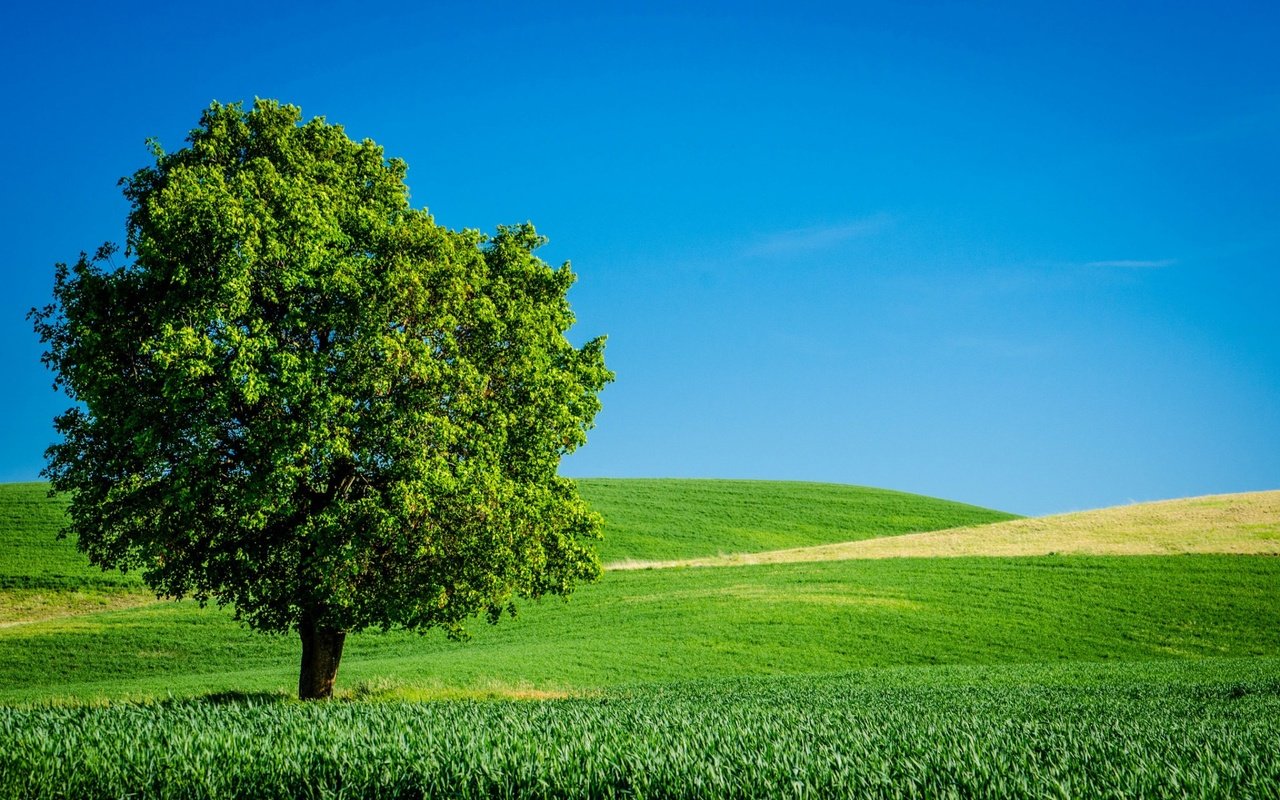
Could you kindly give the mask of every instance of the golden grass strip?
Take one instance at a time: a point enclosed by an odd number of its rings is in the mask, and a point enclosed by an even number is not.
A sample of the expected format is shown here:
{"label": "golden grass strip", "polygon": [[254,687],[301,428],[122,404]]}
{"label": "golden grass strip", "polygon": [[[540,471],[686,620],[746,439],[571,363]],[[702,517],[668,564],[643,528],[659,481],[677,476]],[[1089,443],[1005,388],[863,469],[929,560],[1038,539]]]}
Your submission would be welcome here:
{"label": "golden grass strip", "polygon": [[673,561],[625,561],[606,566],[611,570],[681,567],[714,567],[874,558],[917,557],[1083,555],[1167,555],[1192,553],[1280,555],[1280,490],[1171,500],[944,530],[784,550]]}
{"label": "golden grass strip", "polygon": [[0,589],[0,629],[16,627],[21,625],[80,616],[98,612],[137,607],[158,602],[154,594],[145,590]]}

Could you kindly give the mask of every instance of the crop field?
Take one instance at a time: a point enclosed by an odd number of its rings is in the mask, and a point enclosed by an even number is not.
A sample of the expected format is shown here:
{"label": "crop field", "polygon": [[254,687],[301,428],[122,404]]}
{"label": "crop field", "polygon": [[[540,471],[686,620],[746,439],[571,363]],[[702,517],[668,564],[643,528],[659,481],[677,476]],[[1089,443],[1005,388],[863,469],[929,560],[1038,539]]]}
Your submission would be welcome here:
{"label": "crop field", "polygon": [[[219,609],[157,599],[135,578],[89,568],[71,543],[54,538],[62,510],[38,484],[0,486],[0,797],[1280,797],[1280,558],[1272,556],[1280,492],[1205,498],[1032,520],[916,496],[852,487],[725,481],[584,481],[584,495],[609,518],[605,577],[569,599],[523,604],[516,619],[474,624],[470,641],[398,632],[350,635],[334,702],[312,705],[291,700],[299,653],[295,638],[249,633]],[[843,552],[861,547],[908,549],[874,557]],[[918,541],[966,542],[958,553]],[[1120,552],[1107,546],[1153,540],[1159,543]],[[1032,541],[1051,550],[1007,552]]]}
{"label": "crop field", "polygon": [[609,691],[586,697],[547,701],[351,702],[320,706],[253,697],[134,706],[0,709],[0,795],[11,797],[114,798],[144,792],[156,797],[577,798],[648,797],[747,798],[770,797],[1270,797],[1280,786],[1280,683],[1230,661],[1189,680],[1164,663],[1120,672],[1114,685],[1002,684],[1000,671],[969,671],[957,685],[894,685],[894,675],[797,677],[687,683]]}

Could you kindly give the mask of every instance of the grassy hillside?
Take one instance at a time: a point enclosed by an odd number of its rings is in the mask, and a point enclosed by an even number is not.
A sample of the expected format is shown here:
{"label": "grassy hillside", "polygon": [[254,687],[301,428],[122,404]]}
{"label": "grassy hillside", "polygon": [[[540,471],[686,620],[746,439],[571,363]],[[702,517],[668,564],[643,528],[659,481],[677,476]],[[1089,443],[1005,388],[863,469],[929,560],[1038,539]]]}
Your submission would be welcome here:
{"label": "grassy hillside", "polygon": [[[583,493],[610,518],[605,560],[676,559],[727,553],[778,561],[729,569],[612,570],[565,602],[525,603],[518,618],[491,627],[477,621],[467,643],[401,632],[351,634],[338,679],[339,693],[360,702],[301,705],[292,701],[299,651],[296,638],[249,633],[221,610],[155,600],[132,579],[88,568],[69,542],[53,539],[61,513],[38,485],[0,486],[0,742],[0,798],[159,796],[174,798],[353,794],[374,797],[487,797],[514,791],[531,796],[831,797],[968,796],[1270,796],[1280,775],[1280,603],[1280,558],[1257,555],[989,555],[1032,542],[1109,542],[1112,547],[1178,542],[1271,541],[1277,519],[1271,500],[1201,499],[1180,510],[1112,510],[1063,522],[1027,520],[930,533],[929,527],[984,524],[1003,514],[898,493],[846,487],[759,482],[583,481]],[[829,560],[843,547],[898,547],[903,558]],[[984,557],[921,557],[954,552],[936,542],[985,543]],[[828,560],[787,563],[777,549],[817,544],[805,553]]]}
{"label": "grassy hillside", "polygon": [[[583,496],[606,517],[606,537],[599,547],[605,563],[660,558],[684,559],[726,553],[745,553],[923,531],[1010,519],[1011,515],[957,503],[897,492],[837,485],[745,481],[589,479],[581,482]],[[0,626],[64,618],[91,611],[129,607],[154,601],[137,576],[92,568],[71,542],[56,537],[63,522],[65,502],[48,498],[46,483],[0,484],[0,590]]]}
{"label": "grassy hillside", "polygon": [[[608,572],[601,583],[583,588],[569,601],[522,605],[520,618],[492,627],[476,622],[472,642],[449,642],[439,634],[369,633],[350,636],[339,680],[342,687],[392,685],[413,695],[571,692],[629,683],[754,674],[793,674],[914,665],[1280,656],[1280,558],[1202,555],[1171,557],[916,558],[767,564],[730,570],[686,569]],[[220,610],[155,600],[129,580],[80,566],[71,543],[52,540],[58,514],[36,485],[0,487],[15,520],[28,510],[31,520],[0,530],[7,588],[0,590],[0,702],[241,690],[286,691],[296,681],[297,641],[247,632]],[[685,532],[666,552],[726,551],[815,538],[902,532],[958,517],[990,517],[996,513],[897,493],[844,487],[741,482],[585,481],[584,492],[610,516],[615,546],[633,554],[656,552],[661,531],[669,526]],[[835,533],[821,527],[827,507]],[[680,525],[682,507],[693,521]]]}
{"label": "grassy hillside", "polygon": [[[1280,559],[1236,556],[897,559],[770,565],[729,569],[610,572],[601,583],[581,589],[570,602],[527,603],[519,618],[491,627],[477,622],[471,642],[449,642],[440,634],[367,633],[349,637],[339,682],[344,687],[387,681],[422,690],[579,690],[627,683],[752,674],[811,673],[897,665],[1018,663],[1280,655]],[[267,637],[243,630],[223,612],[170,602],[0,628],[0,702],[68,696],[122,696],[240,690],[284,691],[296,682],[297,642],[291,637]]]}
{"label": "grassy hillside", "polygon": [[64,503],[47,497],[48,487],[45,483],[0,484],[0,629],[23,623],[64,618],[97,611],[130,607],[154,600],[136,574],[127,575],[92,567],[71,541],[56,538],[64,519]]}
{"label": "grassy hillside", "polygon": [[580,494],[606,519],[605,538],[598,549],[605,564],[631,560],[678,559],[773,550],[936,530],[1013,519],[1015,515],[945,500],[886,490],[844,485],[765,481],[647,479],[579,479]]}
{"label": "grassy hillside", "polygon": [[[605,538],[598,550],[606,563],[632,559],[677,559],[772,550],[1011,520],[1015,515],[912,494],[853,486],[780,482],[655,479],[580,479],[581,494],[606,520]],[[91,568],[71,541],[56,539],[65,503],[47,497],[47,483],[0,484],[0,588],[83,589],[94,587],[141,587],[138,577]]]}
{"label": "grassy hillside", "polygon": [[615,568],[691,567],[714,567],[807,562],[863,558],[987,556],[1111,555],[1178,555],[1196,553],[1255,555],[1280,555],[1280,491],[1272,491],[1200,497],[1131,505],[1047,517],[1023,519],[928,532],[728,556],[627,563]]}
{"label": "grassy hillside", "polygon": [[70,541],[57,539],[57,533],[63,523],[65,504],[47,497],[48,487],[45,483],[0,484],[0,588],[47,589],[83,589],[113,587],[136,587],[141,585],[136,576],[124,576],[117,572],[107,572],[91,567]]}

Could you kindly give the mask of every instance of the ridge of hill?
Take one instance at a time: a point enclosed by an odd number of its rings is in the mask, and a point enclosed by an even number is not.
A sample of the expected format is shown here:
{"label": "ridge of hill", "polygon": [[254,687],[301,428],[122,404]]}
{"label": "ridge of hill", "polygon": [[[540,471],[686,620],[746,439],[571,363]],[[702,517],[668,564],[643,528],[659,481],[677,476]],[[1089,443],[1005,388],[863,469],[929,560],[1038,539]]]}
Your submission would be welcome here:
{"label": "ridge of hill", "polygon": [[[583,499],[605,517],[605,539],[598,544],[602,560],[690,558],[808,546],[1015,519],[1013,515],[974,506],[895,491],[843,485],[763,481],[668,479],[596,479],[577,480]],[[49,497],[46,482],[0,484],[0,589],[142,589],[138,576],[93,568],[70,540],[56,538],[64,519],[65,501]]]}
{"label": "ridge of hill", "polygon": [[1017,519],[1017,515],[946,500],[897,491],[850,485],[780,481],[701,479],[639,479],[592,478],[575,480],[584,499],[605,518],[604,538],[597,548],[605,564],[629,560],[702,558],[731,553],[749,553],[892,536]]}
{"label": "ridge of hill", "polygon": [[[493,627],[477,622],[467,643],[402,631],[352,633],[343,662],[343,691],[359,692],[389,686],[422,697],[491,692],[535,696],[590,691],[607,686],[758,674],[799,674],[931,664],[966,665],[1280,656],[1279,558],[1191,554],[1177,557],[915,558],[766,564],[741,569],[609,571],[599,583],[581,587],[568,602],[523,603],[518,617]],[[71,542],[53,538],[62,513],[38,485],[0,486],[0,508],[54,509],[40,521],[0,526],[0,575],[9,576],[0,587],[0,704],[71,699],[184,696],[223,691],[285,692],[296,679],[297,638],[250,633],[225,611],[188,602],[159,601],[131,580],[87,567]],[[921,519],[906,512],[941,508],[928,498],[847,487],[800,487],[768,483],[644,481],[612,488],[615,503],[648,490],[650,508],[638,504],[631,518],[647,518],[656,533],[666,526],[656,507],[665,497],[670,515],[687,508],[693,520],[682,548],[722,548],[719,533],[777,524],[783,541],[874,531],[875,506],[900,512],[870,544],[897,540]],[[800,523],[818,524],[824,497],[845,502],[846,529],[815,533]],[[612,514],[614,545],[644,529]],[[45,564],[21,543],[33,540],[56,550]],[[587,500],[600,505],[599,481],[584,481]],[[979,520],[997,513],[976,510]]]}
{"label": "ridge of hill", "polygon": [[1280,555],[1280,490],[1216,495],[1134,504],[1044,517],[1015,519],[996,523],[861,540],[707,558],[641,562],[624,562],[610,566],[614,569],[729,566],[911,557],[956,557],[979,556],[1019,557],[1057,555],[1104,555],[1109,556],[1207,554]]}

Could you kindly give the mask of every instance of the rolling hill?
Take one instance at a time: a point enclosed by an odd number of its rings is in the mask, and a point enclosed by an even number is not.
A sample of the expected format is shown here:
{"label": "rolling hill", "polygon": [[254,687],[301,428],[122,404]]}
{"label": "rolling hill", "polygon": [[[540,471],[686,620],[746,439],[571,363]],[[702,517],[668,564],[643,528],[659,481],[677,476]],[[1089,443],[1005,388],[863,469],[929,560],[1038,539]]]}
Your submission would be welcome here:
{"label": "rolling hill", "polygon": [[[613,570],[565,602],[524,603],[518,616],[492,627],[477,622],[470,642],[452,642],[440,634],[366,633],[350,636],[338,684],[349,692],[389,691],[408,697],[575,694],[617,685],[768,674],[789,675],[913,667],[1096,663],[1209,658],[1253,659],[1274,673],[1280,653],[1280,559],[1253,555],[985,555],[935,559],[914,544],[908,558],[857,559],[831,555],[801,563],[765,563],[733,569]],[[297,643],[292,637],[264,636],[244,630],[223,611],[185,602],[157,601],[127,577],[82,566],[69,542],[52,540],[59,513],[37,485],[0,486],[0,507],[37,509],[25,523],[0,529],[5,586],[0,591],[0,702],[190,695],[232,691],[287,692],[296,678]],[[1011,516],[892,492],[845,487],[764,483],[584,480],[583,493],[608,516],[612,555],[739,553],[780,543],[783,550],[851,535],[862,540],[841,547],[887,547],[921,537],[978,539],[997,544],[1029,535],[1104,539],[1171,527],[1167,517],[1140,526],[1141,509],[1120,509],[1058,520],[1017,520],[918,535],[909,531]],[[1225,520],[1265,541],[1276,520],[1270,492],[1256,497],[1193,500],[1178,516],[1187,540]],[[678,529],[663,548],[658,540],[666,524]]]}
{"label": "rolling hill", "polygon": [[[791,548],[942,529],[1013,519],[1015,515],[913,494],[853,486],[784,482],[656,479],[587,479],[578,481],[583,498],[606,518],[605,536],[598,549],[605,563],[623,560],[688,558]],[[142,587],[138,576],[100,570],[90,566],[70,541],[56,539],[66,503],[48,497],[47,483],[0,484],[0,588],[60,589],[102,587]]]}
{"label": "rolling hill", "polygon": [[595,479],[577,480],[583,498],[606,519],[605,536],[598,549],[605,564],[631,560],[691,558],[792,548],[983,524],[1013,519],[1016,515],[945,500],[901,492],[857,486],[796,482],[688,479]]}
{"label": "rolling hill", "polygon": [[734,566],[879,558],[927,558],[969,556],[1134,555],[1228,554],[1245,555],[1280,555],[1280,491],[1271,491],[1199,497],[1138,504],[1038,518],[1026,518],[979,525],[818,545],[690,559],[620,562],[613,569]]}

